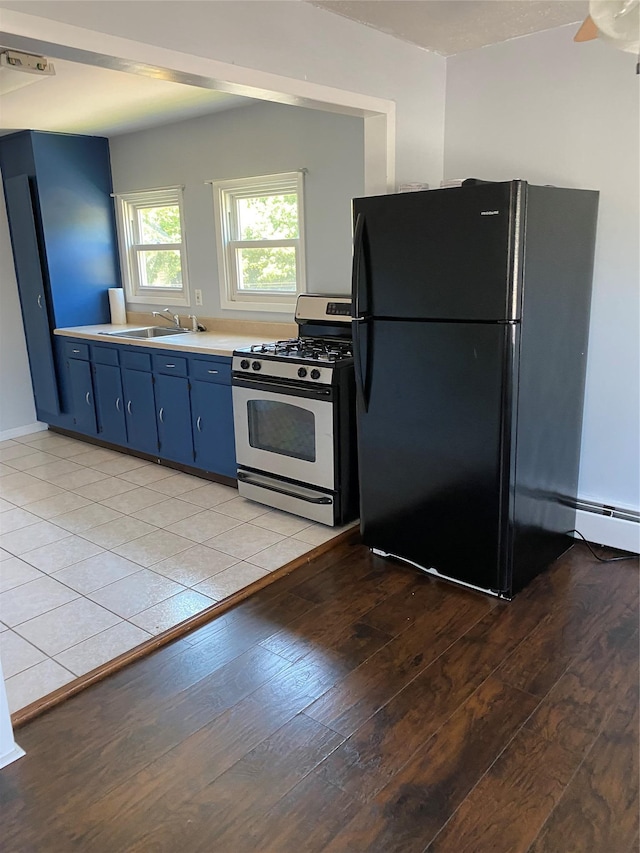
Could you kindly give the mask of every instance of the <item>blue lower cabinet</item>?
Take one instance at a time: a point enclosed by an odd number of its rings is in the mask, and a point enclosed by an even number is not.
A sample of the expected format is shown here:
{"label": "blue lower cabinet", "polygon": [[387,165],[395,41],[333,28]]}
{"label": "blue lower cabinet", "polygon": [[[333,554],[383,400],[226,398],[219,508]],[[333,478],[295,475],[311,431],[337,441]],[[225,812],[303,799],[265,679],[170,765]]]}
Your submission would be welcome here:
{"label": "blue lower cabinet", "polygon": [[123,392],[120,367],[116,365],[97,363],[93,366],[94,374],[94,384],[100,437],[106,441],[116,444],[123,445],[127,444],[127,433],[125,415],[125,402]]}
{"label": "blue lower cabinet", "polygon": [[232,404],[232,391],[230,385],[204,381],[193,381],[191,391],[193,430],[195,453],[194,465],[198,468],[231,477],[236,477],[236,462]]}
{"label": "blue lower cabinet", "polygon": [[90,362],[73,358],[68,360],[67,367],[69,378],[69,387],[71,402],[71,413],[73,425],[81,432],[93,435],[97,434],[97,427]]}
{"label": "blue lower cabinet", "polygon": [[56,341],[61,380],[61,397],[65,427],[86,434],[97,435],[106,442],[215,474],[236,478],[236,464],[231,381],[231,358],[192,356],[188,354],[114,344],[93,343],[64,337]]}
{"label": "blue lower cabinet", "polygon": [[190,465],[194,465],[194,455],[191,425],[190,386],[188,378],[162,374],[155,374],[155,394],[159,444],[159,455],[164,458]]}
{"label": "blue lower cabinet", "polygon": [[124,368],[122,372],[122,380],[125,405],[125,411],[126,427],[129,446],[140,451],[158,455],[158,435],[156,423],[156,412],[154,394],[153,378],[152,374],[147,372]]}

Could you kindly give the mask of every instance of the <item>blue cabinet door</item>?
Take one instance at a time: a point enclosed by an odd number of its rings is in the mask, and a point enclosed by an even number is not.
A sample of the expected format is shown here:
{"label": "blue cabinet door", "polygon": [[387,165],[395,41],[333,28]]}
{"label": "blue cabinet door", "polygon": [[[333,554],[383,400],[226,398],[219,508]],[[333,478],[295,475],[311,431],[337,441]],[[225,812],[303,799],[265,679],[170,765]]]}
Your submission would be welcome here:
{"label": "blue cabinet door", "polygon": [[127,436],[125,416],[125,404],[123,393],[120,369],[118,366],[98,363],[94,365],[94,384],[100,437],[107,441],[117,444],[123,445],[127,443]]}
{"label": "blue cabinet door", "polygon": [[67,363],[72,412],[72,420],[74,425],[79,431],[95,435],[97,431],[97,427],[91,375],[91,364],[87,361],[76,359],[69,359]]}
{"label": "blue cabinet door", "polygon": [[52,422],[60,412],[59,394],[51,340],[52,323],[49,314],[47,297],[40,259],[40,253],[34,217],[29,179],[25,174],[5,180],[5,190],[15,265],[36,409],[38,417],[42,422]]}
{"label": "blue cabinet door", "polygon": [[66,386],[70,377],[65,362],[56,361],[51,331],[56,327],[104,323],[109,321],[107,289],[120,284],[108,143],[108,139],[90,136],[34,131],[21,131],[0,137],[0,169],[4,183],[8,217],[37,416],[43,422],[67,428],[75,428]]}
{"label": "blue cabinet door", "polygon": [[195,466],[205,470],[231,477],[236,477],[236,460],[232,405],[232,391],[230,385],[201,381],[193,381],[191,392],[194,442],[195,448]]}
{"label": "blue cabinet door", "polygon": [[191,422],[190,385],[186,377],[157,374],[155,378],[155,394],[158,420],[159,452],[161,457],[193,465],[193,443]]}
{"label": "blue cabinet door", "polygon": [[156,422],[156,415],[152,373],[124,368],[122,372],[122,379],[125,404],[125,412],[128,443],[134,449],[153,454],[158,454],[158,436]]}
{"label": "blue cabinet door", "polygon": [[120,286],[120,282],[113,202],[110,195],[112,188],[108,140],[102,137],[33,131],[29,134],[32,148],[37,186],[39,214],[47,272],[51,285],[50,293],[52,314],[57,327],[109,323],[108,288]]}

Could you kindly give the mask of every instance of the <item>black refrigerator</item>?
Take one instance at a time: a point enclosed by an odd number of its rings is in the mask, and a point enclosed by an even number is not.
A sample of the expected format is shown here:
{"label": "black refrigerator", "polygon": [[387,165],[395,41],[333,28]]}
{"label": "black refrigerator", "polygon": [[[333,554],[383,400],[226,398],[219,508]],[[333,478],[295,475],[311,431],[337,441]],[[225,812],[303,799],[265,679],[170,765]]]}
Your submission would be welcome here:
{"label": "black refrigerator", "polygon": [[354,199],[353,324],[356,374],[361,533],[364,542],[378,554],[399,558],[430,572],[505,598],[510,598],[571,545],[575,519],[598,192],[532,185],[520,180],[493,183],[470,180],[459,187]]}

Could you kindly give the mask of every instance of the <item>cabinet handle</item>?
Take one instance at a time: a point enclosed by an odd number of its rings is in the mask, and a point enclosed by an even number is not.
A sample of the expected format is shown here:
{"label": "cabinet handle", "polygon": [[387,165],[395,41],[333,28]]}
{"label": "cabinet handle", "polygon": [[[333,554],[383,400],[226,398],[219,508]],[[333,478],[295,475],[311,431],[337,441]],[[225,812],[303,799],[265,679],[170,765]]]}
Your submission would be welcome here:
{"label": "cabinet handle", "polygon": [[80,352],[78,349],[74,349],[73,348],[72,353],[77,354],[81,353]]}
{"label": "cabinet handle", "polygon": [[90,397],[90,393],[88,390],[85,397],[87,405],[91,405]]}
{"label": "cabinet handle", "polygon": [[175,364],[165,364],[165,367],[168,368],[175,368]]}
{"label": "cabinet handle", "polygon": [[120,412],[120,397],[117,397],[115,402],[115,406],[118,412],[119,410]]}
{"label": "cabinet handle", "polygon": [[127,412],[130,414],[132,414],[131,405],[132,405],[132,401],[130,399],[127,404]]}
{"label": "cabinet handle", "polygon": [[161,407],[159,411],[159,419],[161,423],[164,423],[164,419],[163,415],[164,411],[164,407]]}
{"label": "cabinet handle", "polygon": [[199,417],[198,415],[196,423],[197,429],[200,433],[202,431],[201,427],[201,423],[202,419],[200,415]]}
{"label": "cabinet handle", "polygon": [[210,374],[216,375],[220,372],[216,370],[208,370],[209,375]]}
{"label": "cabinet handle", "polygon": [[42,309],[42,296],[40,293],[37,298],[37,303],[39,308]]}

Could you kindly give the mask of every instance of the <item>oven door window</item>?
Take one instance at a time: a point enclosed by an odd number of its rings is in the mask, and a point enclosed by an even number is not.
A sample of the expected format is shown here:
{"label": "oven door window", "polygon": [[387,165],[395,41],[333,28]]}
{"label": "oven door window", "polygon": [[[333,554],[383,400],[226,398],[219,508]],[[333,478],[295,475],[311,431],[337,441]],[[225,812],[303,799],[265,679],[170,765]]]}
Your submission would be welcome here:
{"label": "oven door window", "polygon": [[247,402],[248,420],[249,444],[256,449],[279,454],[312,463],[316,461],[316,431],[315,416],[312,411],[287,403],[272,400],[252,399]]}
{"label": "oven door window", "polygon": [[237,462],[241,466],[320,488],[335,489],[334,424],[334,403],[330,400],[294,395],[283,392],[241,387],[234,385],[233,390],[234,429]]}

